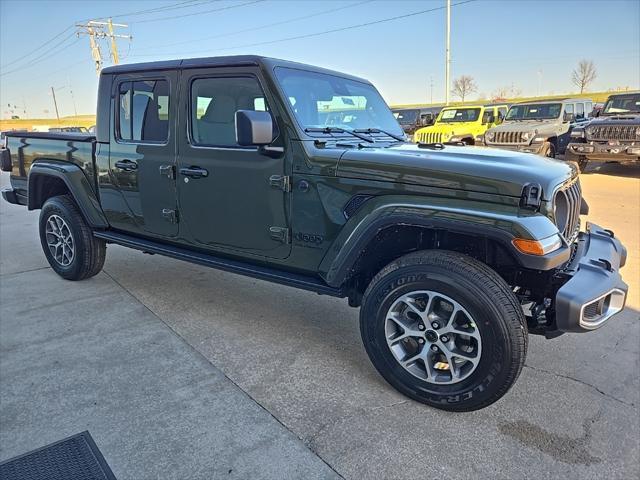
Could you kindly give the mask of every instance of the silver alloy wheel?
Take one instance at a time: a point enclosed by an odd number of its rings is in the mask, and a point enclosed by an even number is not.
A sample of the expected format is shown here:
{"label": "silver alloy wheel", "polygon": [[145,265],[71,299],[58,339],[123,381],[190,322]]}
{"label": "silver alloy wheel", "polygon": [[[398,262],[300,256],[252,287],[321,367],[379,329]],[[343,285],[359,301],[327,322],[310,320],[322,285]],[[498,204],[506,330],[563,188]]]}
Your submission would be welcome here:
{"label": "silver alloy wheel", "polygon": [[471,375],[479,363],[481,356],[481,337],[474,320],[465,308],[450,297],[435,291],[414,291],[403,295],[395,301],[388,311],[385,322],[385,333],[389,348],[400,365],[413,375],[430,383],[439,384],[451,384],[459,382]]}
{"label": "silver alloy wheel", "polygon": [[56,262],[63,266],[67,266],[71,264],[75,255],[75,244],[73,236],[69,227],[63,218],[54,214],[47,219],[45,231],[47,244],[52,255]]}

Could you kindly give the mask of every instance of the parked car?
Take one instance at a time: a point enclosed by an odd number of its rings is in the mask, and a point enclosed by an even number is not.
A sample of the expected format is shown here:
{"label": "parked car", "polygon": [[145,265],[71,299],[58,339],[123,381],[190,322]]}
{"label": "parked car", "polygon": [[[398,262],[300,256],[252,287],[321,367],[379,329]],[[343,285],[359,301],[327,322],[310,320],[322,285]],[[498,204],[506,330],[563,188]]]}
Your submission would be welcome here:
{"label": "parked car", "polygon": [[602,110],[596,114],[595,118],[583,127],[575,128],[571,134],[572,138],[566,153],[566,160],[578,163],[580,169],[584,170],[589,162],[602,162],[615,161],[625,163],[637,163],[640,159],[640,91],[621,94],[610,95]]}
{"label": "parked car", "polygon": [[424,108],[398,109],[391,109],[394,115],[406,134],[412,136],[418,128],[431,125],[434,123],[436,118],[442,107],[426,107]]}
{"label": "parked car", "polygon": [[58,133],[89,133],[89,131],[87,127],[77,126],[68,126],[66,127],[52,127],[48,129],[49,132]]}
{"label": "parked car", "polygon": [[509,109],[504,122],[500,125],[489,129],[485,134],[483,140],[484,145],[491,147],[536,154],[552,158],[559,154],[564,153],[569,142],[571,130],[576,126],[588,121],[588,115],[592,110],[593,103],[590,99],[574,98],[573,99],[547,100],[514,104]]}
{"label": "parked car", "polygon": [[[373,84],[357,77],[307,65],[256,56],[234,56],[111,66],[102,70],[99,84],[96,134],[10,133],[0,156],[2,170],[10,173],[11,186],[1,192],[6,201],[40,210],[39,229],[42,248],[51,268],[65,280],[84,280],[102,270],[108,244],[116,244],[348,300],[351,306],[360,307],[360,330],[366,351],[375,367],[390,384],[409,397],[441,409],[456,411],[476,410],[497,401],[513,385],[523,367],[528,343],[527,332],[551,337],[567,331],[586,332],[602,326],[623,308],[628,289],[619,272],[626,262],[626,250],[612,232],[591,223],[581,233],[579,215],[587,212],[575,165],[512,152],[435,144],[411,144]],[[444,118],[457,121],[462,108],[465,120],[495,122],[496,109],[479,106],[444,110]],[[336,126],[326,124],[336,119],[324,113],[347,104],[353,108]],[[27,296],[36,294],[39,286],[32,285]]]}
{"label": "parked car", "polygon": [[509,108],[505,105],[473,105],[471,106],[447,107],[442,109],[433,125],[417,130],[414,136],[415,143],[455,143],[459,142],[469,145],[474,145],[477,137],[481,136],[489,128],[499,124]]}

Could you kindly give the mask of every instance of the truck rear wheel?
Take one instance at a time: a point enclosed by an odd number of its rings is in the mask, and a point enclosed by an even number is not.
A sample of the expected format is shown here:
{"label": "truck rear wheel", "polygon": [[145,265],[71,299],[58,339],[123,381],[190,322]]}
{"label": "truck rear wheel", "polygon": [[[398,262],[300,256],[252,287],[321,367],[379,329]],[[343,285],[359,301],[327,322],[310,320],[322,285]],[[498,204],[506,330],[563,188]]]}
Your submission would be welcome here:
{"label": "truck rear wheel", "polygon": [[427,250],[406,255],[389,264],[374,277],[364,295],[360,316],[360,329],[365,348],[374,366],[389,383],[402,393],[413,399],[438,408],[451,411],[470,411],[485,407],[501,398],[516,381],[524,364],[528,339],[525,319],[520,304],[510,288],[496,272],[480,262],[465,255],[449,251]]}
{"label": "truck rear wheel", "polygon": [[45,255],[50,265],[55,272],[62,277],[69,280],[82,280],[93,276],[100,272],[104,264],[106,253],[106,245],[104,241],[94,237],[90,228],[85,221],[73,199],[67,195],[51,197],[45,202],[40,213],[39,226],[41,244]]}

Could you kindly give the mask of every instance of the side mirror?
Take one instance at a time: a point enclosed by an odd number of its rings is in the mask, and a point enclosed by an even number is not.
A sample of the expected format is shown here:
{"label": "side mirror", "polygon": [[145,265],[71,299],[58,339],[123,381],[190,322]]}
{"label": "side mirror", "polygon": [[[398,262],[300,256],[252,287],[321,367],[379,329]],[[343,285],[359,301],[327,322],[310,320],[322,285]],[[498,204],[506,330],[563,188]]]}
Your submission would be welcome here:
{"label": "side mirror", "polygon": [[275,135],[273,119],[270,113],[264,111],[238,110],[235,114],[235,120],[236,140],[239,145],[244,146],[260,146],[267,145],[273,142]]}
{"label": "side mirror", "polygon": [[563,121],[566,122],[571,122],[575,121],[575,114],[573,113],[565,112],[563,117]]}

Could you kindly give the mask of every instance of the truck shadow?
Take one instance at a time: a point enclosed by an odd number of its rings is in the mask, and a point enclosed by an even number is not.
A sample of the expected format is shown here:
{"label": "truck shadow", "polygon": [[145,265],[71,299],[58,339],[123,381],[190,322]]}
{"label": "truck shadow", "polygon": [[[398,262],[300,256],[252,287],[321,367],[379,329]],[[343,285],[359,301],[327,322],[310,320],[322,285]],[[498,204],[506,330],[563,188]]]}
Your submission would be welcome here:
{"label": "truck shadow", "polygon": [[609,163],[598,163],[588,164],[586,171],[582,173],[587,175],[591,174],[597,174],[629,178],[640,178],[640,163],[628,164],[623,164],[611,162]]}

